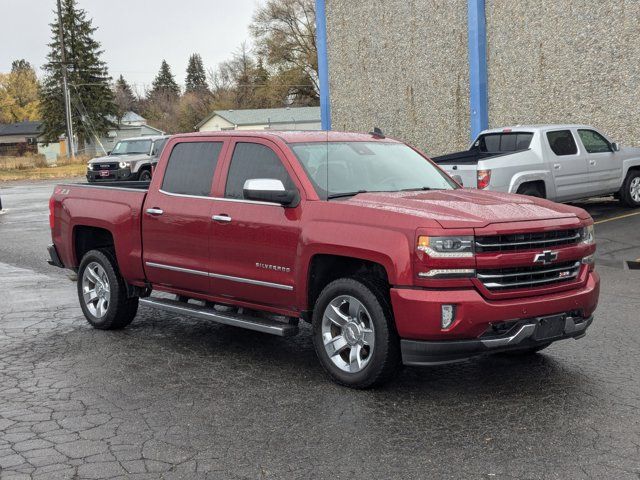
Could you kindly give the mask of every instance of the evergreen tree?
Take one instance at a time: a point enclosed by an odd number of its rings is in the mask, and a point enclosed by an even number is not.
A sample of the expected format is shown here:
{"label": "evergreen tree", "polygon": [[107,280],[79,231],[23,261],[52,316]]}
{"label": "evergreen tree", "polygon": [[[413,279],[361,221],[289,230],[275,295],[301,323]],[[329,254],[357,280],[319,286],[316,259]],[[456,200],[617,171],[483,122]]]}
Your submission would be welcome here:
{"label": "evergreen tree", "polygon": [[152,84],[152,89],[149,96],[161,95],[164,96],[177,98],[180,94],[180,89],[176,82],[167,62],[163,59],[160,69]]}
{"label": "evergreen tree", "polygon": [[201,56],[198,54],[192,54],[189,58],[187,69],[186,84],[186,93],[196,92],[198,93],[209,91],[206,79],[206,76]]}
{"label": "evergreen tree", "polygon": [[[64,35],[65,53],[71,102],[71,110],[74,132],[78,137],[79,145],[81,149],[86,139],[104,135],[114,125],[110,119],[117,114],[106,63],[101,59],[102,53],[100,45],[92,36],[98,28],[92,26],[92,21],[87,16],[86,12],[78,7],[75,0],[62,0],[62,28]],[[64,95],[62,90],[61,49],[59,38],[60,25],[57,20],[51,24],[52,34],[52,41],[49,45],[50,49],[44,69],[46,75],[41,88],[42,117],[46,139],[51,142],[56,141],[61,133],[65,131]]]}
{"label": "evergreen tree", "polygon": [[114,88],[114,95],[117,108],[117,116],[119,122],[128,111],[133,111],[137,110],[137,100],[131,88],[122,75],[117,79]]}

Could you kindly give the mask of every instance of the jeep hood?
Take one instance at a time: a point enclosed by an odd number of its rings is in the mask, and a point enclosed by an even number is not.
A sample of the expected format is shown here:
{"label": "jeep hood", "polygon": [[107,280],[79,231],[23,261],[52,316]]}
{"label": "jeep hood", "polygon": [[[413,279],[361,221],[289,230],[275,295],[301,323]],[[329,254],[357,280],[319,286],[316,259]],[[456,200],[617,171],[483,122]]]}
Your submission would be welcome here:
{"label": "jeep hood", "polygon": [[491,224],[509,222],[571,218],[588,219],[589,215],[582,209],[537,198],[497,192],[491,192],[469,189],[458,189],[418,192],[399,192],[363,193],[350,198],[344,203],[418,217],[436,221],[444,228],[481,228]]}
{"label": "jeep hood", "polygon": [[151,158],[146,154],[131,154],[129,155],[122,155],[106,156],[94,158],[89,161],[90,164],[98,163],[117,162],[125,161],[132,162],[136,162],[141,160],[145,160]]}

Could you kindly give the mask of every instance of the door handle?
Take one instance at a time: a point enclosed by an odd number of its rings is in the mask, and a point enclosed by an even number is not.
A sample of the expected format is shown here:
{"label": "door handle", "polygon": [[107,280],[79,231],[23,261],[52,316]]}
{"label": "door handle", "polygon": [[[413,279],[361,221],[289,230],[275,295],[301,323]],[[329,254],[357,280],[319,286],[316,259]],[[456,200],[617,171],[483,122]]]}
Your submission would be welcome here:
{"label": "door handle", "polygon": [[559,170],[561,169],[561,165],[556,163],[557,164],[553,164],[555,165],[553,166],[555,170]]}
{"label": "door handle", "polygon": [[595,166],[596,164],[596,160],[590,160],[589,163],[590,165]]}
{"label": "door handle", "polygon": [[228,223],[232,221],[232,218],[229,216],[225,214],[220,214],[222,215],[215,215],[212,217],[212,221],[213,220],[220,223]]}
{"label": "door handle", "polygon": [[146,210],[146,213],[153,216],[159,216],[163,214],[164,213],[162,209],[156,208],[150,208]]}

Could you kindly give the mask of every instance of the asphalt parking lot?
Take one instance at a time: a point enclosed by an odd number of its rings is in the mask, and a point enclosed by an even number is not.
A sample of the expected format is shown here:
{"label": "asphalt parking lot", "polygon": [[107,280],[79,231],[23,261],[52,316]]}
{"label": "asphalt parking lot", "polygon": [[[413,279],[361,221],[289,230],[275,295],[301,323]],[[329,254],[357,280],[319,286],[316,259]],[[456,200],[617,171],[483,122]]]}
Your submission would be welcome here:
{"label": "asphalt parking lot", "polygon": [[298,337],[283,339],[140,308],[136,321],[123,332],[93,331],[82,317],[73,285],[62,270],[46,265],[45,248],[49,241],[47,202],[53,182],[4,184],[0,189],[6,212],[0,219],[0,478],[209,478],[238,479],[342,478],[561,479],[640,479],[640,272],[627,269],[626,263],[640,258],[640,213],[619,207],[616,201],[599,199],[580,204],[595,216],[602,291],[597,317],[584,340],[560,342],[529,360],[492,357],[461,364],[423,369],[405,368],[396,380],[378,391],[355,391],[339,387],[326,378],[316,360],[307,326]]}

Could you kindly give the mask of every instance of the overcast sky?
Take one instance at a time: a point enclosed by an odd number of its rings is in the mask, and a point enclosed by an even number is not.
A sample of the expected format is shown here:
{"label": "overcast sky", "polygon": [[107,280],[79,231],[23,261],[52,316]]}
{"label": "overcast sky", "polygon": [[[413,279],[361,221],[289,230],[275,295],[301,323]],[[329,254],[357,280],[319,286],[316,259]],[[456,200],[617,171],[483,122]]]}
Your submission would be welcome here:
{"label": "overcast sky", "polygon": [[[142,91],[145,85],[150,84],[157,73],[163,58],[167,60],[178,83],[183,85],[188,57],[191,53],[200,53],[207,69],[228,58],[243,41],[249,39],[248,28],[254,9],[262,0],[77,0],[79,7],[85,10],[98,29],[95,35],[104,50],[103,58],[107,63],[110,75],[116,79],[121,73],[132,84]],[[51,32],[49,25],[55,18],[54,11],[56,0],[0,0],[3,21],[0,30],[0,72],[9,71],[13,59],[24,58],[38,69],[45,63]]]}

